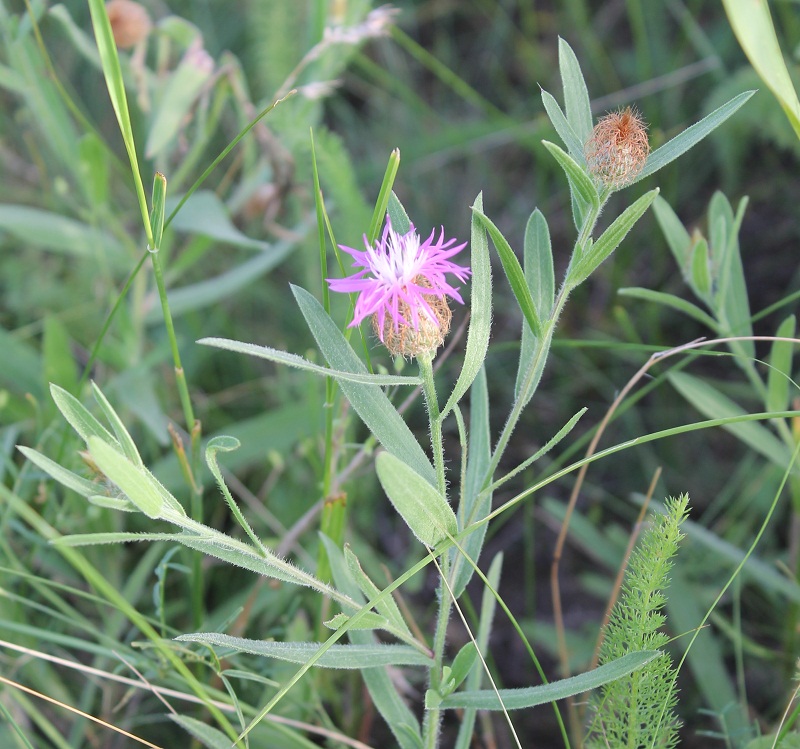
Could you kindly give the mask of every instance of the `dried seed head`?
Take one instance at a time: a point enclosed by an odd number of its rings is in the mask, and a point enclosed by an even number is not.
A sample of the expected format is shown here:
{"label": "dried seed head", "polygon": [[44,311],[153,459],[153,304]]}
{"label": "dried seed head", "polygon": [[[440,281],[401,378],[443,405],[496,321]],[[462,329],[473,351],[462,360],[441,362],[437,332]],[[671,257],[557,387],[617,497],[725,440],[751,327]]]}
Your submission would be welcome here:
{"label": "dried seed head", "polygon": [[640,114],[634,108],[628,107],[616,112],[608,113],[597,122],[584,148],[584,154],[590,172],[598,182],[607,187],[617,189],[633,181],[643,169],[650,150],[647,134],[647,127]]}
{"label": "dried seed head", "polygon": [[128,49],[135,46],[148,36],[152,28],[151,19],[146,9],[138,3],[131,0],[111,0],[107,3],[106,8],[115,42],[119,49]]}
{"label": "dried seed head", "polygon": [[[436,294],[423,294],[424,300],[436,320],[430,317],[424,309],[417,309],[418,323],[416,329],[411,322],[412,312],[408,304],[400,299],[398,313],[402,320],[395,321],[391,316],[385,316],[383,323],[383,328],[381,332],[379,317],[377,313],[372,316],[373,329],[393,356],[401,355],[412,359],[422,353],[434,353],[443,343],[450,329],[452,312],[444,295]],[[412,283],[429,288],[430,284],[424,276],[417,276]]]}

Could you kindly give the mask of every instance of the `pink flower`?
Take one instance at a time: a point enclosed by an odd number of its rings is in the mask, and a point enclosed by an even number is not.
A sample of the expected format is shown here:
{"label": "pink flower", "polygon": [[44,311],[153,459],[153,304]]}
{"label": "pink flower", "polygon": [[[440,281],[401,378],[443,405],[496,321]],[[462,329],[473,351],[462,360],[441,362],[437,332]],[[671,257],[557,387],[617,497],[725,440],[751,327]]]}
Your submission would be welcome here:
{"label": "pink flower", "polygon": [[471,272],[469,268],[452,263],[449,259],[464,249],[466,243],[455,245],[456,239],[445,240],[442,228],[438,241],[434,241],[435,231],[423,242],[413,226],[404,235],[395,232],[388,217],[381,237],[371,247],[364,235],[365,252],[340,245],[340,249],[354,257],[353,267],[362,269],[353,275],[342,279],[327,279],[331,289],[338,292],[359,293],[350,327],[359,325],[366,317],[373,316],[374,327],[382,342],[388,328],[399,334],[401,327],[420,331],[420,326],[441,328],[443,320],[441,305],[446,306],[447,295],[463,305],[458,289],[447,282],[446,274],[450,273],[462,282],[466,281]]}

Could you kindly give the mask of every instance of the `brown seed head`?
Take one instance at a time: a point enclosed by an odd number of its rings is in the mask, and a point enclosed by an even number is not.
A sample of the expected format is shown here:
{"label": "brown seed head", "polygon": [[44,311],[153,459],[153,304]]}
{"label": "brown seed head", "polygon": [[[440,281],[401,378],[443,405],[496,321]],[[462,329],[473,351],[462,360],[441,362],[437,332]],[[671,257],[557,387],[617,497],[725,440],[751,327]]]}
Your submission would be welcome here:
{"label": "brown seed head", "polygon": [[589,170],[598,182],[608,187],[617,189],[631,182],[643,169],[650,150],[647,134],[647,127],[640,114],[634,108],[628,107],[616,112],[608,113],[597,122],[584,148],[584,153]]}
{"label": "brown seed head", "polygon": [[[444,295],[432,294],[425,294],[424,298],[437,320],[433,320],[422,310],[418,310],[418,329],[414,329],[410,321],[412,317],[410,307],[402,300],[399,304],[399,313],[408,323],[400,322],[396,329],[394,320],[388,314],[384,320],[383,328],[381,332],[377,313],[372,318],[373,328],[391,354],[412,358],[426,352],[433,354],[443,343],[445,338],[449,332],[452,318],[452,312]],[[413,282],[420,286],[431,286],[423,276],[417,276]]]}
{"label": "brown seed head", "polygon": [[151,19],[146,9],[138,3],[131,0],[111,0],[107,3],[106,8],[115,42],[118,48],[127,49],[135,46],[148,36],[152,28]]}

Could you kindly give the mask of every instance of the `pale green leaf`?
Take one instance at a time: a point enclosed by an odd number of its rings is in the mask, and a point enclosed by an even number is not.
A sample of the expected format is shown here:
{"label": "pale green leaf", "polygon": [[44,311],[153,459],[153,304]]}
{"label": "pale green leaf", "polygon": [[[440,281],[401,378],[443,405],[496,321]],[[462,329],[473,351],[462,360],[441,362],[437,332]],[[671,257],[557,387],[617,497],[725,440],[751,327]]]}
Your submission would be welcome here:
{"label": "pale green leaf", "polygon": [[434,547],[450,535],[455,535],[458,531],[456,517],[446,500],[439,492],[409,466],[393,455],[384,451],[377,457],[376,466],[378,478],[389,499],[417,538],[428,547]]}
{"label": "pale green leaf", "polygon": [[175,713],[171,713],[170,718],[184,729],[195,739],[208,749],[230,749],[231,745],[231,739],[226,735],[217,729],[207,724],[193,718]]}
{"label": "pale green leaf", "polygon": [[514,252],[495,224],[481,211],[473,208],[473,212],[480,220],[487,230],[499,255],[504,271],[508,279],[515,297],[525,318],[534,334],[540,336],[542,331],[540,320],[530,292],[528,288],[522,268]]}
{"label": "pale green leaf", "polygon": [[695,145],[709,134],[731,116],[753,95],[756,91],[746,91],[732,99],[651,153],[648,158],[643,171],[630,184],[637,182],[651,175],[676,159]]}
{"label": "pale green leaf", "polygon": [[[491,266],[486,231],[480,224],[477,215],[473,213],[471,225],[471,251],[470,266],[472,271],[470,308],[471,312],[463,364],[456,383],[450,396],[441,413],[442,420],[462,398],[469,388],[483,365],[487,353],[491,330],[492,300],[492,285]],[[482,197],[480,193],[473,204],[473,211],[482,211],[483,207]]]}
{"label": "pale green leaf", "polygon": [[102,438],[95,436],[90,436],[88,440],[88,447],[94,461],[100,470],[146,515],[152,519],[160,518],[164,503],[162,495],[156,486],[156,482],[145,471],[108,444]]}
{"label": "pale green leaf", "polygon": [[560,165],[580,200],[585,204],[596,207],[599,203],[599,198],[595,185],[581,166],[558,146],[545,140],[543,144]]}
{"label": "pale green leaf", "polygon": [[[713,419],[735,417],[746,413],[741,407],[707,382],[683,372],[672,372],[667,375],[672,385],[699,411],[707,417]],[[754,421],[744,421],[725,424],[724,428],[758,453],[768,458],[783,469],[791,463],[791,451],[770,430]]]}
{"label": "pale green leaf", "polygon": [[716,321],[702,309],[693,303],[671,294],[640,287],[619,288],[618,293],[622,296],[653,302],[675,309],[689,316],[705,325],[715,332],[719,333],[719,327]]}
{"label": "pale green leaf", "polygon": [[68,470],[36,450],[23,446],[17,447],[27,459],[64,486],[87,498],[98,493],[99,485]]}
{"label": "pale green leaf", "polygon": [[723,0],[723,4],[734,32],[750,62],[758,74],[778,100],[797,135],[800,139],[800,103],[782,53],[766,0]]}
{"label": "pale green leaf", "polygon": [[94,258],[100,255],[121,256],[121,246],[115,237],[111,234],[71,218],[43,210],[22,205],[4,204],[0,206],[0,231],[7,231],[21,241],[53,251],[66,253],[77,257]]}
{"label": "pale green leaf", "polygon": [[268,347],[234,340],[218,338],[202,338],[197,343],[248,355],[253,356],[311,372],[318,375],[363,384],[384,386],[397,385],[421,385],[421,379],[416,376],[382,375],[378,374],[351,372],[336,370],[315,364],[300,356]]}
{"label": "pale green leaf", "polygon": [[690,284],[692,280],[690,270],[691,264],[691,253],[692,241],[688,232],[667,201],[659,196],[652,203],[655,216],[670,249],[682,274]]}
{"label": "pale green leaf", "polygon": [[121,419],[108,401],[96,383],[91,383],[94,397],[112,428],[123,453],[134,465],[140,468],[144,468],[144,464],[141,458],[134,442],[124,425]]}
{"label": "pale green leaf", "polygon": [[603,233],[593,245],[581,258],[571,271],[567,282],[574,287],[584,281],[619,245],[634,225],[642,216],[658,194],[657,188],[640,197],[621,214]]}
{"label": "pale green leaf", "polygon": [[115,446],[121,450],[119,443],[113,435],[81,404],[79,400],[69,393],[56,385],[51,385],[50,392],[59,410],[72,427],[87,444],[91,437],[97,437],[107,443]]}
{"label": "pale green leaf", "polygon": [[[367,645],[330,645],[327,649],[313,664],[318,667],[345,669],[361,669],[385,666],[430,666],[434,663],[431,658],[406,645],[384,644],[376,644]],[[195,642],[227,650],[246,653],[301,664],[306,663],[321,647],[323,643],[309,642],[280,642],[242,638],[212,632],[186,634],[174,638],[181,642]]]}
{"label": "pale green leaf", "polygon": [[[794,349],[797,344],[787,341],[773,341],[769,361],[770,367],[768,374],[767,385],[766,408],[770,411],[780,411],[787,410],[789,405],[789,387],[792,380],[792,361]],[[796,330],[796,319],[794,315],[789,315],[781,324],[776,333],[776,337],[783,338],[794,338]]]}
{"label": "pale green leaf", "polygon": [[[443,709],[457,709],[472,708],[484,710],[509,710],[522,709],[555,701],[587,692],[632,673],[641,668],[658,656],[661,651],[640,651],[631,653],[591,671],[565,679],[534,687],[498,690],[499,694],[492,690],[482,690],[458,692],[444,698],[438,706]],[[429,698],[426,694],[426,706]]]}
{"label": "pale green leaf", "polygon": [[[370,611],[363,613],[355,623],[349,625],[348,630],[360,630],[387,629],[389,622],[385,617]],[[343,626],[347,625],[352,617],[341,613],[322,623],[329,629],[336,630]]]}
{"label": "pale green leaf", "polygon": [[570,154],[577,159],[583,159],[584,143],[576,134],[554,97],[542,88],[541,93],[542,100],[546,111],[557,133],[567,147]]}
{"label": "pale green leaf", "polygon": [[559,68],[562,82],[566,114],[567,119],[579,140],[584,144],[589,138],[593,128],[593,121],[588,90],[577,58],[571,47],[564,39],[559,37]]}
{"label": "pale green leaf", "polygon": [[214,62],[202,48],[190,49],[177,66],[169,75],[157,99],[146,142],[145,153],[148,160],[160,156],[183,128],[193,106],[199,95],[209,80],[214,70]]}
{"label": "pale green leaf", "polygon": [[394,231],[400,234],[408,233],[411,229],[411,222],[402,204],[393,191],[389,198],[388,206],[387,210],[392,227]]}

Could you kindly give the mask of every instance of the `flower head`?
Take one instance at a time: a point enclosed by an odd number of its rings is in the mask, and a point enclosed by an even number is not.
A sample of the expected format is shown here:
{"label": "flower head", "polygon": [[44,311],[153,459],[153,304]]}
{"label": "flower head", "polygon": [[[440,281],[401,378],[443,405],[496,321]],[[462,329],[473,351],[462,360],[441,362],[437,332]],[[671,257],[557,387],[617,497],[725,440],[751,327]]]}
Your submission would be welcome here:
{"label": "flower head", "polygon": [[620,188],[634,180],[644,168],[650,150],[647,133],[647,127],[639,112],[630,107],[614,112],[608,113],[597,122],[585,147],[584,152],[589,171],[601,184],[614,189]]}
{"label": "flower head", "polygon": [[423,242],[413,226],[404,234],[395,232],[388,217],[381,237],[371,246],[364,236],[365,252],[344,246],[339,247],[354,258],[354,268],[361,268],[352,276],[342,279],[327,279],[331,289],[338,292],[359,293],[350,327],[356,326],[367,317],[372,317],[374,328],[380,339],[392,353],[412,357],[424,351],[435,351],[441,344],[449,329],[451,313],[445,297],[450,297],[463,305],[458,289],[446,281],[446,274],[450,274],[465,282],[472,271],[449,260],[465,247],[466,243],[456,245],[456,239],[445,240],[443,230],[435,241],[435,230]]}

